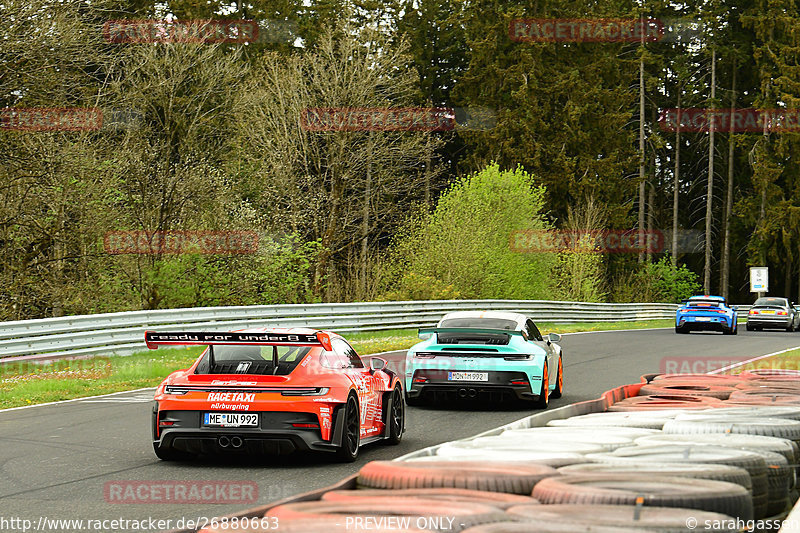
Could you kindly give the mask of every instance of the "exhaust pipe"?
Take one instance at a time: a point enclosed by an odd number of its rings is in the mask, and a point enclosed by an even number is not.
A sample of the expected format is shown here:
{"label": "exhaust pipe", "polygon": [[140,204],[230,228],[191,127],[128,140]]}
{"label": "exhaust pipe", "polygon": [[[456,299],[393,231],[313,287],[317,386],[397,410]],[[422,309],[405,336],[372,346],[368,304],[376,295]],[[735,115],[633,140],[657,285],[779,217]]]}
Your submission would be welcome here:
{"label": "exhaust pipe", "polygon": [[226,448],[231,445],[231,440],[226,436],[222,436],[218,438],[218,443],[222,448]]}
{"label": "exhaust pipe", "polygon": [[463,388],[462,388],[458,390],[458,396],[461,398],[465,398],[467,395],[467,390]]}
{"label": "exhaust pipe", "polygon": [[475,398],[477,395],[477,390],[475,389],[470,389],[469,388],[468,393],[469,398]]}
{"label": "exhaust pipe", "polygon": [[234,436],[230,438],[230,443],[233,448],[240,448],[243,444],[243,439],[238,436]]}

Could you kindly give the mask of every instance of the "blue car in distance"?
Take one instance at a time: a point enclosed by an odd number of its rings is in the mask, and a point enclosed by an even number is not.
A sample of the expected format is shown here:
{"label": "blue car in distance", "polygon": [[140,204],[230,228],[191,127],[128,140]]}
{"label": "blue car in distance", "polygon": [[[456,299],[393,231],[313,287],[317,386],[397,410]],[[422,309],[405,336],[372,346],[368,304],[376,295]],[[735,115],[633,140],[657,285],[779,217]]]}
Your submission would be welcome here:
{"label": "blue car in distance", "polygon": [[544,338],[532,320],[523,314],[497,311],[460,311],[446,314],[434,328],[420,328],[420,336],[423,340],[408,351],[405,364],[406,402],[410,405],[417,405],[426,400],[436,400],[443,397],[483,400],[509,398],[525,401],[538,408],[546,408],[550,398],[559,398],[563,391],[563,369],[560,336],[553,332]]}
{"label": "blue car in distance", "polygon": [[737,335],[738,329],[736,307],[729,306],[724,297],[705,295],[701,296],[695,296],[683,301],[676,313],[675,332],[682,334],[686,334],[694,330],[701,330],[720,331],[726,335]]}

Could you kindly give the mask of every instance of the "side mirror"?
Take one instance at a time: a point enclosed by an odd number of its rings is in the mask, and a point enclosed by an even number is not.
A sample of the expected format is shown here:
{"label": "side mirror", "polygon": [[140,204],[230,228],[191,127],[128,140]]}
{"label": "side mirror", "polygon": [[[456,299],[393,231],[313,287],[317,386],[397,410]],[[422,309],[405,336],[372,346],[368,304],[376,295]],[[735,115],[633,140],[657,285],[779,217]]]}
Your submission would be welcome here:
{"label": "side mirror", "polygon": [[562,336],[556,333],[550,333],[548,336],[548,340],[551,342],[560,342]]}
{"label": "side mirror", "polygon": [[386,360],[379,357],[374,357],[370,359],[370,367],[371,371],[379,371],[385,368],[387,364]]}
{"label": "side mirror", "polygon": [[418,333],[418,338],[422,340],[429,340],[434,335],[431,333]]}

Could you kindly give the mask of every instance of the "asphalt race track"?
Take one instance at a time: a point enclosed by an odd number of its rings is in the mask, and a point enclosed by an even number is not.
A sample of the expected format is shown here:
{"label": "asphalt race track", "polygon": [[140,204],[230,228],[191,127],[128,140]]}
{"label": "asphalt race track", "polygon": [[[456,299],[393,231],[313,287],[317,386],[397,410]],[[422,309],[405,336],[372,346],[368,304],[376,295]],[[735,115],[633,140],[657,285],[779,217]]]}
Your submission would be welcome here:
{"label": "asphalt race track", "polygon": [[[364,448],[355,464],[330,464],[325,456],[236,460],[210,460],[188,463],[167,463],[158,460],[153,453],[150,438],[151,389],[91,399],[0,412],[0,519],[31,519],[34,529],[42,516],[51,519],[171,519],[174,528],[178,520],[222,515],[334,483],[370,460],[388,459],[434,444],[464,437],[522,418],[533,411],[518,407],[484,406],[478,411],[457,405],[437,408],[407,408],[407,431],[400,446],[377,445]],[[561,399],[550,402],[553,407],[597,397],[605,390],[621,384],[638,382],[640,374],[675,369],[706,371],[739,360],[800,346],[800,334],[775,331],[747,332],[743,327],[737,337],[711,333],[675,334],[672,329],[665,329],[564,335],[565,393]],[[108,503],[103,489],[106,483],[133,481],[244,481],[258,483],[258,499],[252,504],[220,504]],[[390,355],[393,365],[403,358],[399,351]],[[0,528],[7,531],[23,530],[7,526]]]}

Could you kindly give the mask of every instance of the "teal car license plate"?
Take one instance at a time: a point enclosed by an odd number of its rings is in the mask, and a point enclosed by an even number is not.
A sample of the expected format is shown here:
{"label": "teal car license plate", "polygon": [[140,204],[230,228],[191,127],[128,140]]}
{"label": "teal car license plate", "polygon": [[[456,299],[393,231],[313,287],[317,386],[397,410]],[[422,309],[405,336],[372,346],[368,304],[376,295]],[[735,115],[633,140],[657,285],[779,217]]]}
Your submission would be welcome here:
{"label": "teal car license plate", "polygon": [[448,372],[448,381],[462,381],[485,382],[489,381],[489,376],[488,372],[462,372],[455,371],[451,372]]}

